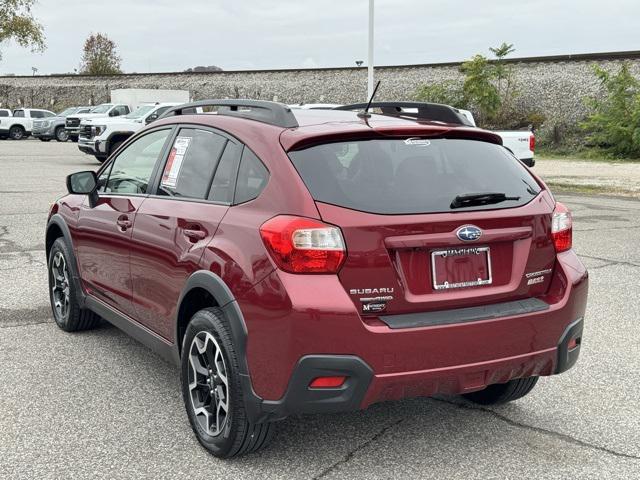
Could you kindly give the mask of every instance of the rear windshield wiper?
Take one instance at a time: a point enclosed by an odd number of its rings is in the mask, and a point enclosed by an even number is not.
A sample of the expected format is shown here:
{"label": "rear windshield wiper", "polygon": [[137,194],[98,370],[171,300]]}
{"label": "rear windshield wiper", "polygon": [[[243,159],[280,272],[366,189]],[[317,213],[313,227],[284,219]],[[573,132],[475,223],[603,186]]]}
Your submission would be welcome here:
{"label": "rear windshield wiper", "polygon": [[503,193],[487,192],[489,193],[470,193],[456,196],[450,205],[450,209],[454,209],[472,206],[479,206],[500,203],[506,201],[516,201],[520,199],[519,195],[510,197]]}

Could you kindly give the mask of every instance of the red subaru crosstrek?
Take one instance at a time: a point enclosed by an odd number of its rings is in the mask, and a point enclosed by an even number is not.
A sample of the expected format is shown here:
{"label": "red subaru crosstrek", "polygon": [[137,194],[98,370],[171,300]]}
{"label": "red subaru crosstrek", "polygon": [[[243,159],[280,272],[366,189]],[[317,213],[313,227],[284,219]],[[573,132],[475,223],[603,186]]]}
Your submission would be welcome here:
{"label": "red subaru crosstrek", "polygon": [[67,178],[68,194],[51,207],[46,234],[50,295],[55,321],[65,332],[86,329],[105,319],[181,366],[182,391],[189,420],[199,442],[216,456],[229,457],[260,449],[271,440],[274,422],[291,414],[334,412],[366,408],[375,402],[438,394],[460,394],[481,405],[506,402],[525,396],[540,377],[564,372],[576,362],[580,349],[588,285],[586,269],[572,249],[572,217],[565,206],[557,202],[541,180],[501,146],[498,135],[468,126],[464,117],[451,107],[431,104],[374,103],[364,112],[361,105],[334,110],[292,110],[278,103],[244,100],[212,100],[179,106],[131,138],[97,171],[75,173]]}

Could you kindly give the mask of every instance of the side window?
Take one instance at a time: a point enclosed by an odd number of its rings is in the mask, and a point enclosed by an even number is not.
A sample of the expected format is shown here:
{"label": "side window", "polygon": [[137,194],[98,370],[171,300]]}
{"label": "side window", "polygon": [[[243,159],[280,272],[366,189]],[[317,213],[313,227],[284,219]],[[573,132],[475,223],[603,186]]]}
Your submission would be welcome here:
{"label": "side window", "polygon": [[43,113],[43,117],[46,118],[52,117],[56,115],[55,114],[51,112],[47,111],[45,111],[41,113]]}
{"label": "side window", "polygon": [[30,113],[30,117],[33,118],[44,118],[44,112],[40,111],[31,111]]}
{"label": "side window", "polygon": [[240,145],[228,140],[227,145],[216,170],[211,190],[209,194],[209,200],[218,202],[231,203],[233,199],[235,181],[242,148]]}
{"label": "side window", "polygon": [[171,130],[167,129],[150,133],[138,139],[126,147],[112,162],[111,171],[103,191],[107,193],[130,194],[148,194],[149,183],[153,170]]}
{"label": "side window", "polygon": [[167,160],[157,194],[176,197],[200,199],[206,199],[210,189],[213,175],[227,140],[223,136],[207,131],[195,129],[181,129],[176,139]]}
{"label": "side window", "polygon": [[0,110],[0,117],[9,117],[9,112],[6,110]]}
{"label": "side window", "polygon": [[88,113],[92,110],[89,108],[84,108],[86,109],[81,109],[76,112],[76,114],[79,114]]}
{"label": "side window", "polygon": [[119,115],[126,115],[131,112],[130,111],[128,107],[124,105],[121,105],[115,108],[117,109],[115,110],[119,111]]}
{"label": "side window", "polygon": [[24,118],[25,116],[25,111],[23,110],[15,110],[14,113],[14,117]]}
{"label": "side window", "polygon": [[250,201],[258,197],[266,185],[269,178],[269,173],[267,169],[251,150],[245,147],[242,158],[238,174],[234,203],[238,204]]}

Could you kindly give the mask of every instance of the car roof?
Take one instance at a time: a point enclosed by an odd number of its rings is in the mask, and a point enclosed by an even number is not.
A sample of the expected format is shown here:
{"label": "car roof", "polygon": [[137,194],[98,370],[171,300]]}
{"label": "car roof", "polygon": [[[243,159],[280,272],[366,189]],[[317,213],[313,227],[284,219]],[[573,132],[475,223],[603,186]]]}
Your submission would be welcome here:
{"label": "car roof", "polygon": [[303,148],[314,144],[348,140],[386,137],[437,136],[451,138],[463,138],[483,141],[502,145],[502,138],[492,132],[473,127],[373,113],[366,118],[361,118],[357,112],[344,110],[304,109],[294,109],[292,112],[299,126],[283,127],[243,117],[212,113],[202,114],[185,114],[166,117],[154,122],[153,127],[165,124],[199,124],[223,130],[242,140],[250,128],[253,133],[257,129],[268,131],[279,137],[281,144],[286,151]]}

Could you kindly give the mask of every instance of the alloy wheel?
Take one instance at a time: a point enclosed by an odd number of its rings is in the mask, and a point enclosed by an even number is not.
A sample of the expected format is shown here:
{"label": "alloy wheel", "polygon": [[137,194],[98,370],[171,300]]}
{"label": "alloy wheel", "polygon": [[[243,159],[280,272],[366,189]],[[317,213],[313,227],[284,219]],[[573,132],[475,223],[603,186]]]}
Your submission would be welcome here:
{"label": "alloy wheel", "polygon": [[65,142],[69,139],[69,135],[68,134],[64,128],[59,128],[56,133],[57,141],[61,142]]}
{"label": "alloy wheel", "polygon": [[53,260],[50,274],[52,279],[51,284],[53,302],[56,314],[59,320],[64,320],[68,317],[70,302],[70,286],[68,268],[64,256],[60,251],[56,252]]}
{"label": "alloy wheel", "polygon": [[202,429],[210,436],[217,436],[224,430],[229,418],[229,386],[225,361],[221,348],[212,334],[203,330],[193,338],[189,351],[189,395],[196,420]]}

